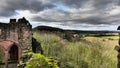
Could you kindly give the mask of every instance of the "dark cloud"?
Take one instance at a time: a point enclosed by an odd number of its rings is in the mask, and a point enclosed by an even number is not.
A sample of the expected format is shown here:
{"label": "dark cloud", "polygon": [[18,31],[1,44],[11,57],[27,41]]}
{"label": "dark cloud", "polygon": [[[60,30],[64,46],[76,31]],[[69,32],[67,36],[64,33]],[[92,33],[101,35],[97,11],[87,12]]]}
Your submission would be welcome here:
{"label": "dark cloud", "polygon": [[63,5],[75,8],[79,8],[83,6],[87,1],[90,1],[88,0],[60,0],[62,1],[57,1],[57,3],[63,4]]}
{"label": "dark cloud", "polygon": [[[62,22],[60,23],[66,24],[66,22],[73,22],[70,24],[80,24],[84,23],[88,24],[92,24],[96,25],[101,24],[114,24],[112,23],[120,24],[118,23],[120,20],[120,13],[116,15],[107,14],[107,12],[110,12],[115,9],[113,8],[116,6],[118,6],[118,4],[120,1],[120,0],[61,0],[57,1],[59,0],[55,1],[57,0],[51,0],[54,1],[56,3],[61,4],[70,8],[72,12],[68,11],[69,12],[60,12],[62,11],[53,12],[55,14],[52,14],[51,12],[47,12],[50,14],[45,15],[49,17],[50,18],[46,18],[44,19],[55,21]],[[87,15],[91,15],[89,16],[87,18]],[[113,12],[111,13],[116,13],[114,12]],[[58,15],[53,15],[56,14]],[[52,9],[51,11],[53,11]],[[74,10],[75,9],[77,10]]]}
{"label": "dark cloud", "polygon": [[93,6],[96,7],[97,10],[105,9],[111,7],[111,5],[116,3],[115,0],[96,0],[95,2],[94,0]]}
{"label": "dark cloud", "polygon": [[50,10],[45,10],[40,12],[39,14],[38,12],[37,16],[35,16],[31,19],[34,21],[43,21],[56,22],[61,22],[65,20],[69,20],[70,19],[70,15],[69,14],[71,13],[63,11],[56,8],[54,8]]}
{"label": "dark cloud", "polygon": [[79,19],[74,20],[76,19],[72,20],[69,21],[75,22],[73,24],[77,23],[81,24],[79,23],[92,24],[96,25],[99,24],[111,24],[107,22],[104,22],[101,18],[93,17],[89,17],[91,18]]}
{"label": "dark cloud", "polygon": [[50,3],[43,3],[43,1],[41,0],[1,0],[0,5],[0,15],[3,16],[8,16],[12,15],[16,13],[15,11],[18,10],[28,10],[32,12],[37,12],[41,11],[45,9],[48,9],[53,7],[55,6]]}
{"label": "dark cloud", "polygon": [[35,17],[34,18],[33,16],[32,21],[36,21],[45,22],[57,22],[57,21],[50,19],[47,20],[47,19],[42,18],[38,16]]}

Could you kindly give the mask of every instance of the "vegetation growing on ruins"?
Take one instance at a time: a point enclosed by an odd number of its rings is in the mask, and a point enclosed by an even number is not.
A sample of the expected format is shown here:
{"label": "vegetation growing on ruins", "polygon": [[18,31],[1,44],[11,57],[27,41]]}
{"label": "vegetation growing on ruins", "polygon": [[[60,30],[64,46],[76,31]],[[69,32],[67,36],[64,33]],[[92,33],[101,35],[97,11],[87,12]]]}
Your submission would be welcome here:
{"label": "vegetation growing on ruins", "polygon": [[38,53],[34,53],[30,51],[26,51],[25,53],[24,51],[23,57],[19,63],[18,66],[18,68],[59,68],[58,65],[58,64],[57,60],[56,60],[51,57],[46,57],[43,55]]}
{"label": "vegetation growing on ruins", "polygon": [[29,59],[25,68],[59,68],[57,64],[57,61],[52,58],[49,58],[44,56],[40,54],[32,54],[32,58],[31,56],[30,61]]}

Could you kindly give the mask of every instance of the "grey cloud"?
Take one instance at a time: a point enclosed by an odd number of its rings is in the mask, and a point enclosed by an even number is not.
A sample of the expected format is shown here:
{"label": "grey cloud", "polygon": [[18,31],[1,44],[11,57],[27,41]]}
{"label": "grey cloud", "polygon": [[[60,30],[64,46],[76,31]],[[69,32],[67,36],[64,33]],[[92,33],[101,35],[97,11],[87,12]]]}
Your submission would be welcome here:
{"label": "grey cloud", "polygon": [[[15,10],[28,10],[37,14],[37,15],[31,18],[32,21],[36,21],[40,22],[38,21],[47,22],[54,22],[58,23],[58,22],[60,23],[61,21],[61,25],[67,25],[71,26],[77,24],[84,24],[82,23],[95,25],[106,24],[104,25],[109,24],[109,25],[114,23],[119,24],[118,22],[120,22],[120,14],[116,15],[113,15],[109,16],[109,14],[106,14],[107,12],[112,10],[114,6],[119,6],[120,0],[0,0],[3,2],[0,2],[0,16],[9,16],[15,14]],[[59,4],[67,7],[71,10],[69,11],[64,11],[63,9],[57,8],[56,4],[57,5],[59,6]],[[56,5],[53,4],[55,3]]]}
{"label": "grey cloud", "polygon": [[34,18],[33,16],[32,21],[36,21],[45,22],[57,22],[57,21],[49,19],[48,20],[38,16],[35,17]]}
{"label": "grey cloud", "polygon": [[103,9],[111,7],[110,5],[113,4],[117,3],[116,2],[116,0],[96,0],[96,2],[95,0],[93,4],[95,8],[96,6],[96,9]]}
{"label": "grey cloud", "polygon": [[119,24],[118,22],[120,21],[120,15],[115,16],[117,15],[113,16],[108,16],[108,17],[103,14],[99,14],[94,16],[94,13],[93,16],[82,18],[79,16],[81,14],[78,14],[78,17],[74,17],[73,18],[74,14],[72,14],[68,12],[69,13],[65,12],[59,12],[61,11],[57,12],[58,11],[54,12],[53,11],[53,15],[52,13],[53,9],[51,12],[49,10],[48,14],[45,14],[46,12],[41,15],[40,13],[40,15],[33,18],[34,21],[42,21],[53,22],[57,22],[55,23],[60,22],[63,24],[61,25],[69,25],[70,23],[71,26],[75,24],[84,24],[82,23],[95,25],[102,24],[109,24],[109,25],[114,23],[118,23]]}
{"label": "grey cloud", "polygon": [[[88,9],[95,8],[92,10],[88,10],[84,12],[83,10],[83,12],[81,11],[82,9],[81,10],[77,10],[77,12],[75,12],[73,11],[72,13],[68,11],[67,14],[64,12],[59,11],[54,13],[57,14],[58,12],[58,15],[56,16],[53,15],[52,17],[51,15],[49,19],[51,19],[51,18],[60,22],[72,22],[72,24],[79,24],[77,23],[82,24],[80,23],[93,24],[95,25],[100,24],[109,24],[118,23],[120,21],[119,16],[120,18],[120,14],[112,16],[109,16],[109,14],[106,14],[107,12],[112,10],[112,7],[117,6],[117,3],[120,2],[120,0],[59,0],[59,1],[57,0],[56,3],[61,4],[68,7],[73,9],[74,8],[78,9],[81,8],[87,8],[83,6],[86,4],[87,5],[89,1],[92,6]],[[91,16],[83,18],[81,18],[81,16],[88,15],[90,14]],[[62,19],[59,15],[59,13],[63,14],[63,15],[62,17]],[[48,17],[50,13],[51,14],[50,12],[48,15]],[[79,14],[76,16],[74,15]],[[63,18],[62,20],[63,17],[64,19]]]}
{"label": "grey cloud", "polygon": [[81,7],[88,1],[90,0],[61,0],[59,3],[64,5],[76,8],[80,8]]}
{"label": "grey cloud", "polygon": [[32,12],[37,12],[41,11],[45,9],[53,8],[55,6],[50,3],[43,3],[43,1],[39,0],[40,1],[36,0],[0,0],[3,2],[0,2],[0,15],[3,16],[8,16],[12,15],[16,13],[15,11],[18,10],[30,10]]}
{"label": "grey cloud", "polygon": [[71,0],[62,0],[61,4],[62,3],[68,5],[72,5],[72,6],[80,4],[83,4],[81,3],[87,0],[73,0],[75,1]]}
{"label": "grey cloud", "polygon": [[50,10],[45,10],[40,12],[38,15],[33,17],[32,20],[37,21],[43,21],[56,22],[61,22],[65,20],[69,20],[70,18],[69,14],[71,13],[60,10],[56,8],[54,8]]}
{"label": "grey cloud", "polygon": [[120,1],[116,0],[50,0],[53,2],[64,5],[70,7],[76,8],[80,8],[84,6],[82,5],[88,5],[89,7],[88,2],[91,2],[93,6],[100,9],[104,8],[109,5],[114,3],[115,4],[119,2],[120,2]]}

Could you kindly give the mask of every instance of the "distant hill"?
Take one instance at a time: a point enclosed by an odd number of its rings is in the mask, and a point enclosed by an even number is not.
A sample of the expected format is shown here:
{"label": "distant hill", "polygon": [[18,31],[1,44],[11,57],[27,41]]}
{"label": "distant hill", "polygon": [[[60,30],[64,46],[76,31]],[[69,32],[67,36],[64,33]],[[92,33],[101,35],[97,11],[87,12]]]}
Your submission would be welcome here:
{"label": "distant hill", "polygon": [[67,40],[70,41],[79,41],[81,37],[82,38],[86,36],[90,36],[90,35],[99,37],[102,36],[109,36],[118,35],[118,32],[116,31],[90,31],[76,30],[67,30],[55,27],[45,26],[38,26],[34,28],[33,27],[33,32],[37,32],[41,34],[55,34],[62,38]]}
{"label": "distant hill", "polygon": [[83,33],[81,34],[114,34],[112,35],[116,34],[115,35],[118,33],[120,32],[118,31],[101,31],[103,30],[99,31],[97,31],[93,30],[95,31],[89,30],[91,31],[87,30],[67,30],[55,27],[45,26],[38,26],[34,28],[33,27],[33,31],[38,31],[43,32],[41,31],[46,32],[54,32],[52,33],[57,32],[61,32],[66,33],[67,32],[72,33],[79,34]]}
{"label": "distant hill", "polygon": [[54,32],[57,31],[63,32],[64,30],[59,28],[47,26],[38,26],[34,28],[33,27],[33,31],[39,31],[37,30],[42,31]]}

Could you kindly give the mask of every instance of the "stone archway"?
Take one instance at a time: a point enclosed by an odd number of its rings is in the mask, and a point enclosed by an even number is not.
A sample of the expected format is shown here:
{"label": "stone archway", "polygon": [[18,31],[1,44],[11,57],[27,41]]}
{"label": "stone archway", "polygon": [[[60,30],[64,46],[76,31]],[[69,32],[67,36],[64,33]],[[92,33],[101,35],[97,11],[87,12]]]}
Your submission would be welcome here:
{"label": "stone archway", "polygon": [[12,61],[18,61],[19,57],[19,52],[18,54],[19,51],[18,46],[14,44],[13,44],[10,49],[9,52],[9,60]]}
{"label": "stone archway", "polygon": [[10,60],[14,60],[19,61],[21,57],[22,53],[22,50],[19,44],[20,43],[18,43],[14,41],[1,41],[0,43],[0,47],[2,47],[4,51],[5,55],[5,59],[6,63]]}
{"label": "stone archway", "polygon": [[19,44],[14,42],[8,46],[8,56],[9,56],[8,60],[18,61],[19,62],[22,55],[22,50]]}
{"label": "stone archway", "polygon": [[5,67],[3,68],[8,68],[8,62],[11,61],[15,62],[19,62],[22,54],[22,50],[21,47],[18,42],[6,40],[7,41],[0,41],[0,49],[1,47],[4,51],[5,56],[4,59],[5,63]]}

